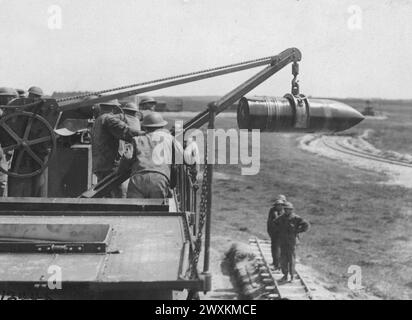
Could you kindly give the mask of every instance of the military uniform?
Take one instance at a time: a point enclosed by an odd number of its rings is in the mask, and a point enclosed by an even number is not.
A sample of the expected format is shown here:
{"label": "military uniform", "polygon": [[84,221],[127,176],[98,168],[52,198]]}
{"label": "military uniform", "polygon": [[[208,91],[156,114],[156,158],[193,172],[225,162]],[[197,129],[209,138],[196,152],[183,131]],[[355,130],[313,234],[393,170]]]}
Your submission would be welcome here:
{"label": "military uniform", "polygon": [[182,147],[174,143],[174,137],[167,132],[158,130],[147,134],[143,136],[135,137],[133,142],[134,152],[132,170],[132,176],[129,183],[127,195],[128,198],[151,198],[164,199],[169,197],[170,189],[171,166],[172,160],[172,148],[176,147],[176,151],[182,154]]}
{"label": "military uniform", "polygon": [[280,259],[282,273],[283,273],[286,279],[289,273],[293,279],[295,272],[295,262],[296,256],[295,252],[298,239],[298,234],[307,231],[309,227],[309,223],[302,218],[292,212],[291,214],[285,214],[275,219],[274,223],[279,233],[279,238],[281,254]]}
{"label": "military uniform", "polygon": [[128,198],[151,198],[164,199],[168,197],[170,193],[171,167],[173,161],[183,163],[183,148],[168,131],[162,128],[168,123],[163,120],[162,116],[157,112],[153,112],[144,117],[142,126],[149,131],[143,136],[133,138],[133,147],[134,151],[132,159],[132,176],[129,183],[127,195]]}
{"label": "military uniform", "polygon": [[[95,122],[92,129],[92,146],[93,168],[93,172],[96,176],[99,182],[117,169],[123,151],[122,146],[124,145],[120,141],[132,142],[132,138],[141,133],[140,122],[138,118],[129,115],[119,114],[107,113],[98,117]],[[126,197],[126,191],[120,185],[119,189],[112,191],[112,197]]]}
{"label": "military uniform", "polygon": [[278,205],[282,205],[283,203],[284,202],[281,203],[277,201],[274,205],[269,211],[267,222],[267,231],[271,239],[271,250],[273,262],[275,269],[278,269],[280,265],[280,248],[279,233],[278,228],[274,223],[274,222],[281,214],[280,209],[279,211]]}

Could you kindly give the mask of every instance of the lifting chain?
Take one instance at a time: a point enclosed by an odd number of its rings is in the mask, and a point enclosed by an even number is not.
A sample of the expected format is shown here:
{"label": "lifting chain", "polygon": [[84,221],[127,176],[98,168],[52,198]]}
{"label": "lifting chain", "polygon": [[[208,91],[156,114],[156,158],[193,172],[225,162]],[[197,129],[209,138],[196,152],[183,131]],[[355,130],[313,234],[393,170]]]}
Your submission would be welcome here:
{"label": "lifting chain", "polygon": [[205,168],[204,168],[202,184],[201,189],[201,196],[199,210],[199,224],[197,229],[197,233],[196,237],[194,241],[194,248],[192,260],[188,271],[185,277],[193,278],[196,276],[197,268],[201,251],[202,243],[203,231],[206,219],[207,212],[210,205],[208,202],[208,185],[210,182],[208,179],[208,173],[209,167],[207,163],[207,153],[206,151],[205,160]]}
{"label": "lifting chain", "polygon": [[225,69],[244,65],[258,62],[267,61],[268,64],[272,62],[273,56],[269,56],[271,57],[266,57],[242,62],[213,68],[211,68],[199,71],[173,76],[158,79],[120,87],[89,93],[70,97],[62,98],[55,101],[59,102],[63,102],[72,100],[81,99],[91,96],[97,95],[97,96],[111,92],[129,89],[136,87],[144,86],[166,81],[174,80],[187,77],[216,71]]}
{"label": "lifting chain", "polygon": [[293,96],[298,96],[300,93],[299,82],[297,79],[297,78],[299,74],[299,65],[297,61],[294,61],[292,65],[292,72],[293,76],[292,83],[292,88],[291,92]]}

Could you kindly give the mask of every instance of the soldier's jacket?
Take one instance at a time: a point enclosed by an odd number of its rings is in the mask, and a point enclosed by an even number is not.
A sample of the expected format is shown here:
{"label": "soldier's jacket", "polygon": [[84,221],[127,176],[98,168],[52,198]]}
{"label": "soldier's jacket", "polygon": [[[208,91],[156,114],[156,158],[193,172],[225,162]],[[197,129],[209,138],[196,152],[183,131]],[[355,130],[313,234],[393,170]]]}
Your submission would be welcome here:
{"label": "soldier's jacket", "polygon": [[106,113],[97,118],[92,129],[92,146],[93,168],[93,173],[108,171],[112,170],[118,166],[121,157],[122,148],[119,149],[121,139],[127,142],[132,142],[133,137],[141,134],[140,121],[135,117],[129,115]]}
{"label": "soldier's jacket", "polygon": [[173,158],[172,152],[175,151],[175,162],[179,164],[183,164],[183,148],[168,131],[162,129],[140,136],[133,138],[134,155],[133,156],[132,175],[151,172],[159,173],[165,176],[170,182],[171,172],[171,166]]}
{"label": "soldier's jacket", "polygon": [[293,213],[289,216],[284,214],[275,219],[273,223],[278,233],[279,238],[281,245],[294,246],[297,244],[297,237],[299,233],[306,232],[309,228],[309,223],[305,220],[299,216]]}
{"label": "soldier's jacket", "polygon": [[269,211],[268,215],[267,224],[267,230],[268,234],[272,237],[277,236],[278,232],[277,231],[277,226],[274,225],[274,223],[275,219],[279,217],[279,213],[274,206]]}

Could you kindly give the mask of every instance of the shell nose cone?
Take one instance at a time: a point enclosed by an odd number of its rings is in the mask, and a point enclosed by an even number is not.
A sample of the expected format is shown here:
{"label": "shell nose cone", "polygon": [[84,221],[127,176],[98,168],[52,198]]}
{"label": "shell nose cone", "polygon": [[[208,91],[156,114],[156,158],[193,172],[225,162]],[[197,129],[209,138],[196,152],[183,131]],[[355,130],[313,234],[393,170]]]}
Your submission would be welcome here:
{"label": "shell nose cone", "polygon": [[337,113],[336,118],[341,120],[341,126],[339,126],[339,131],[341,131],[349,129],[353,127],[363,121],[365,118],[361,113],[352,107],[346,104],[340,102],[334,101],[332,101],[332,103],[331,107],[335,109]]}
{"label": "shell nose cone", "polygon": [[362,114],[352,107],[346,104],[336,101],[332,100],[316,99],[309,99],[311,108],[311,126],[315,127],[318,129],[323,126],[323,130],[335,132],[343,131],[349,129],[358,124],[366,118]]}

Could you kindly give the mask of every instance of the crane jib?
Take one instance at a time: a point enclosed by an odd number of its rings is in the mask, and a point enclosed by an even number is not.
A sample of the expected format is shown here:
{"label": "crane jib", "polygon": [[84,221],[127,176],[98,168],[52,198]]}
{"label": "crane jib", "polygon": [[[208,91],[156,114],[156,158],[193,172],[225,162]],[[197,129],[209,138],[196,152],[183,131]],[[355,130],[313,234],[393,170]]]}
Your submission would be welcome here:
{"label": "crane jib", "polygon": [[[59,107],[60,111],[67,111],[81,108],[91,104],[96,104],[109,101],[115,99],[120,99],[139,94],[162,89],[211,78],[231,73],[233,73],[266,65],[281,65],[287,60],[287,64],[294,61],[300,61],[301,57],[300,51],[295,48],[291,48],[284,51],[278,55],[271,57],[263,58],[215,68],[161,79],[145,82],[140,84],[132,85],[134,89],[125,91],[102,96],[84,102],[84,97],[94,95],[120,90],[131,86],[117,88],[88,94],[83,96],[79,96],[58,100]],[[69,101],[72,99],[79,99],[76,101]],[[135,87],[140,86],[140,88]]]}

